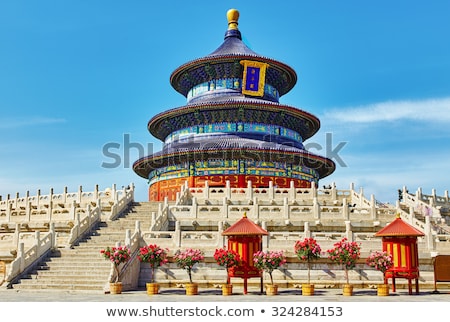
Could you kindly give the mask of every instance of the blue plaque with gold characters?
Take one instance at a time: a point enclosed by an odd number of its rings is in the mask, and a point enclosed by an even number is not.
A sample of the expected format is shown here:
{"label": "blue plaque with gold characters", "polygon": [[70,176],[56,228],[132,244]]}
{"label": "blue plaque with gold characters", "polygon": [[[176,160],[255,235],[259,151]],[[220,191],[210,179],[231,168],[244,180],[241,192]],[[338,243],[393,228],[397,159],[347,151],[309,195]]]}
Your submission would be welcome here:
{"label": "blue plaque with gold characters", "polygon": [[266,69],[269,65],[266,63],[259,62],[257,61],[243,60],[239,62],[244,66],[243,76],[242,93],[246,95],[257,96],[263,97],[264,93],[265,77]]}

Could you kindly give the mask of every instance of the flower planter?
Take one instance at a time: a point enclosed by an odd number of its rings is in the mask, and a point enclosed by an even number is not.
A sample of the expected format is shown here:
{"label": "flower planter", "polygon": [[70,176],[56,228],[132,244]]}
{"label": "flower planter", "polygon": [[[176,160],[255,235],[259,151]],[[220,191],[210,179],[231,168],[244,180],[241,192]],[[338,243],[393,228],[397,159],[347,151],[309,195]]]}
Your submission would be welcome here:
{"label": "flower planter", "polygon": [[380,296],[389,296],[389,285],[387,284],[379,284],[377,288],[377,295]]}
{"label": "flower planter", "polygon": [[110,294],[121,294],[122,292],[122,283],[120,282],[116,282],[118,283],[110,283]]}
{"label": "flower planter", "polygon": [[194,295],[198,295],[198,284],[196,283],[189,283],[185,285],[186,291],[186,295],[190,295],[188,296]]}
{"label": "flower planter", "polygon": [[159,293],[159,284],[157,283],[146,283],[147,294],[150,295],[155,295]]}
{"label": "flower planter", "polygon": [[302,295],[305,296],[313,296],[314,294],[314,284],[302,284]]}
{"label": "flower planter", "polygon": [[271,296],[273,296],[278,294],[278,285],[273,284],[270,284],[266,285],[266,295]]}
{"label": "flower planter", "polygon": [[349,284],[345,284],[343,287],[343,295],[346,296],[352,296],[353,294],[353,285]]}
{"label": "flower planter", "polygon": [[222,287],[222,294],[223,296],[227,296],[232,295],[232,284],[223,284]]}

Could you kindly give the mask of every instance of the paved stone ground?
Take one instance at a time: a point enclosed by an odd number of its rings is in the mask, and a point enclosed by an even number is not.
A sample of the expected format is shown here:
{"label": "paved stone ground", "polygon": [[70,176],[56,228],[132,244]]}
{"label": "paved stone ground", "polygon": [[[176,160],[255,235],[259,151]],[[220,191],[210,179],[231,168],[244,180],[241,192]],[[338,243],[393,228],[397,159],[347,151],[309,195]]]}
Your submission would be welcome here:
{"label": "paved stone ground", "polygon": [[450,302],[450,289],[442,289],[436,294],[433,289],[421,289],[418,294],[409,295],[407,289],[398,289],[395,293],[391,290],[389,296],[377,296],[377,291],[374,289],[354,289],[353,296],[342,296],[342,289],[315,289],[315,296],[301,296],[301,289],[279,289],[279,294],[275,296],[268,296],[264,294],[260,294],[258,289],[249,289],[247,294],[244,295],[242,288],[234,288],[232,296],[222,296],[220,289],[205,289],[199,288],[199,294],[194,296],[186,296],[184,289],[171,288],[167,289],[162,288],[159,295],[148,296],[145,290],[127,291],[120,294],[105,294],[97,292],[81,291],[24,290],[4,289],[0,289],[0,302]]}

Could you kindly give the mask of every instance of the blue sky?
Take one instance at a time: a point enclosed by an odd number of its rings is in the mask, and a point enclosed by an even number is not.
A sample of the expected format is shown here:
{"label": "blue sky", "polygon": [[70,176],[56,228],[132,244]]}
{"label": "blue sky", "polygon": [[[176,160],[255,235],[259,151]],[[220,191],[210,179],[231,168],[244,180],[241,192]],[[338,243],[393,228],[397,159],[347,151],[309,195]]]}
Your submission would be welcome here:
{"label": "blue sky", "polygon": [[161,144],[146,131],[148,119],[161,111],[185,105],[185,98],[170,87],[169,76],[180,64],[210,54],[221,44],[227,27],[226,13],[231,7],[240,10],[239,28],[247,45],[257,53],[284,62],[296,70],[299,79],[293,90],[281,98],[279,102],[311,112],[321,120],[321,130],[306,142],[313,152],[327,156],[327,136],[329,151],[339,148],[336,172],[321,181],[320,186],[335,182],[338,188],[347,189],[351,183],[383,202],[395,202],[398,188],[405,186],[412,192],[421,187],[426,194],[434,188],[440,196],[449,189],[450,133],[450,1],[378,1],[374,2],[325,0],[317,1],[144,1],[101,0],[95,1],[26,1],[0,1],[0,195],[34,193],[39,189],[46,194],[52,186],[57,194],[66,186],[73,192],[81,185],[86,192],[97,184],[103,189],[115,183],[119,188],[132,182],[136,185],[136,200],[147,200],[147,182],[132,172],[131,165],[140,155],[160,150]]}

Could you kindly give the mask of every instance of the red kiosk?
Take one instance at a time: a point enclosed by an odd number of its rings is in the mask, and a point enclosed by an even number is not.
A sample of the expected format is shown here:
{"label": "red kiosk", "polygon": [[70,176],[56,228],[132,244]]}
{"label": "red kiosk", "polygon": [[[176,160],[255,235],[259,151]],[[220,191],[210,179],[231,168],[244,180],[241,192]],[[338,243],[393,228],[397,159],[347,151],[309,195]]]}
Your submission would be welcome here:
{"label": "red kiosk", "polygon": [[244,279],[244,294],[247,294],[247,278],[259,277],[261,280],[261,294],[263,291],[263,285],[262,274],[254,267],[253,260],[253,254],[261,250],[262,250],[262,235],[268,235],[267,231],[247,218],[246,214],[245,212],[242,218],[222,233],[222,235],[228,237],[228,249],[236,251],[240,256],[242,263],[241,265],[230,269],[228,273],[228,279],[231,277],[239,277]]}
{"label": "red kiosk", "polygon": [[386,251],[392,255],[394,264],[385,274],[385,284],[389,278],[392,278],[392,289],[395,293],[396,288],[395,283],[395,278],[404,278],[408,279],[408,284],[409,294],[412,294],[412,280],[415,279],[416,293],[419,293],[419,286],[418,282],[419,274],[419,263],[418,256],[417,237],[424,236],[424,233],[403,221],[400,217],[398,214],[396,219],[385,227],[376,233],[375,236],[382,237],[382,245],[383,251]]}

